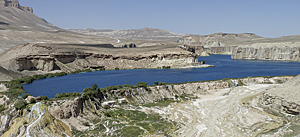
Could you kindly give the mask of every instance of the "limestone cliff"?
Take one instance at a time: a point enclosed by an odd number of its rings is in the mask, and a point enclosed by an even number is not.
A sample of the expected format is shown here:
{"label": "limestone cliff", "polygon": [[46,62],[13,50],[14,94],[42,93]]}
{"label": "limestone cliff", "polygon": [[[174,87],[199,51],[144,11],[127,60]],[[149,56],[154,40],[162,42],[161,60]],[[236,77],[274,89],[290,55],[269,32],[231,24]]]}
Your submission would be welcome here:
{"label": "limestone cliff", "polygon": [[253,44],[248,46],[240,46],[233,49],[231,57],[233,59],[250,59],[269,60],[285,60],[300,61],[300,43],[280,43],[272,44],[261,43],[257,44]]}
{"label": "limestone cliff", "polygon": [[227,33],[217,33],[209,35],[191,35],[183,37],[177,42],[189,45],[194,45],[203,46],[208,49],[209,47],[208,52],[212,54],[227,54],[232,55],[231,59],[251,59],[274,60],[288,60],[299,61],[299,52],[300,42],[299,35],[290,36],[275,38],[266,38],[260,37],[252,33],[243,33],[239,34]]}
{"label": "limestone cliff", "polygon": [[208,54],[205,48],[203,47],[205,46],[194,46],[182,45],[178,45],[178,47],[184,50],[189,51],[198,55],[199,56],[208,56]]}
{"label": "limestone cliff", "polygon": [[197,54],[157,54],[151,55],[121,56],[116,56],[112,55],[91,53],[73,52],[62,52],[60,53],[53,53],[46,55],[47,54],[30,55],[18,57],[12,60],[9,60],[1,63],[2,66],[8,69],[13,70],[21,71],[26,70],[34,70],[51,71],[56,69],[68,72],[70,71],[74,71],[78,69],[91,68],[99,68],[104,67],[108,69],[113,69],[117,67],[121,69],[126,68],[155,68],[165,66],[177,67],[181,67],[200,64],[197,59]]}

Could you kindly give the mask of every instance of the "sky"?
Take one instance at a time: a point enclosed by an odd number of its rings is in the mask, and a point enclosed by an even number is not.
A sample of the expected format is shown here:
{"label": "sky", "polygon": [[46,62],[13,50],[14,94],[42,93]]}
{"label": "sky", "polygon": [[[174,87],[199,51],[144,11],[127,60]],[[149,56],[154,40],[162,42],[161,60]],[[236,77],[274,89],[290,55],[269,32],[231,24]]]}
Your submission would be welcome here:
{"label": "sky", "polygon": [[221,32],[230,33],[254,33],[260,36],[272,38],[283,36],[296,35],[300,34],[300,0],[18,0],[22,6],[28,6],[33,8],[34,14],[61,28],[70,29],[76,28],[79,29],[87,28],[100,29],[111,29],[116,30],[121,29],[125,30],[130,29],[138,29],[146,27],[169,30],[178,33],[195,34],[204,35]]}

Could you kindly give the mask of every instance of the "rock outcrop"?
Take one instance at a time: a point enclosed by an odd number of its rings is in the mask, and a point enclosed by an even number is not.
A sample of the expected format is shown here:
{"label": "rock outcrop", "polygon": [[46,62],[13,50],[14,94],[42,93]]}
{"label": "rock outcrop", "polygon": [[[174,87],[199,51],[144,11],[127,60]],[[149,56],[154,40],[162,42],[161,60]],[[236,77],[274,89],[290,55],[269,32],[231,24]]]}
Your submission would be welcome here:
{"label": "rock outcrop", "polygon": [[84,99],[82,97],[78,97],[73,100],[66,100],[63,102],[56,102],[56,105],[49,106],[48,110],[53,116],[59,119],[63,119],[72,117],[76,117],[83,111],[83,107]]}
{"label": "rock outcrop", "polygon": [[231,55],[236,48],[238,46],[228,46],[226,47],[211,47],[210,49],[210,53],[213,54],[226,54]]}
{"label": "rock outcrop", "polygon": [[178,45],[178,47],[184,50],[189,51],[198,55],[199,56],[208,56],[208,54],[206,50],[205,50],[203,46],[194,46],[182,45]]}
{"label": "rock outcrop", "polygon": [[31,7],[23,6],[20,5],[18,0],[0,0],[0,6],[10,7],[19,8],[19,9],[33,13],[33,9]]}
{"label": "rock outcrop", "polygon": [[6,68],[13,70],[21,71],[26,70],[34,70],[51,71],[57,69],[65,71],[74,71],[78,69],[92,68],[96,68],[100,66],[109,69],[113,69],[117,67],[121,69],[126,68],[153,68],[165,66],[177,67],[181,67],[190,65],[199,64],[197,58],[197,54],[161,54],[147,55],[125,56],[116,56],[104,54],[87,53],[77,52],[63,52],[59,53],[43,54],[34,55],[30,55],[18,57],[13,60],[6,62],[2,62],[1,65]]}
{"label": "rock outcrop", "polygon": [[54,58],[47,55],[29,55],[27,56],[19,57],[15,59],[18,65],[17,71],[29,70],[37,70],[50,71],[54,70]]}
{"label": "rock outcrop", "polygon": [[283,84],[275,88],[265,91],[262,98],[262,103],[264,107],[267,107],[272,110],[279,113],[283,113],[287,114],[298,115],[300,114],[300,103],[299,99],[300,95],[300,75],[299,75],[294,78],[289,80]]}
{"label": "rock outcrop", "polygon": [[177,42],[185,44],[190,45],[204,46],[205,48],[209,48],[208,52],[212,54],[227,54],[232,55],[231,58],[234,59],[248,59],[271,60],[286,60],[299,61],[300,43],[299,36],[295,35],[295,36],[282,37],[276,38],[263,38],[256,35],[252,33],[243,33],[239,34],[227,33],[217,33],[209,35],[191,35],[183,37]]}
{"label": "rock outcrop", "polygon": [[269,44],[265,44],[261,43],[262,44],[254,44],[250,46],[242,47],[242,46],[234,48],[234,49],[231,56],[232,59],[250,59],[269,60],[285,60],[300,61],[300,42],[297,47],[297,42],[296,44],[286,43],[277,43],[273,45],[275,46]]}
{"label": "rock outcrop", "polygon": [[128,44],[121,45],[121,47],[128,48],[136,48],[137,47],[136,44],[132,43]]}

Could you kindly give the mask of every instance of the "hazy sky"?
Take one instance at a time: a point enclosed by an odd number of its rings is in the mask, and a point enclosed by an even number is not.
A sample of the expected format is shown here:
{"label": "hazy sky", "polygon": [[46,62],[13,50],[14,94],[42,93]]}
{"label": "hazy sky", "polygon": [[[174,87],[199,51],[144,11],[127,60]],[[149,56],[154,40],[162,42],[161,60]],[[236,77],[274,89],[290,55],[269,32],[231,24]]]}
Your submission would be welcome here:
{"label": "hazy sky", "polygon": [[249,32],[266,37],[276,37],[300,34],[300,0],[19,0],[21,5],[33,7],[34,13],[38,16],[59,27],[64,28],[79,28],[110,29],[137,29],[147,27],[169,30],[178,33],[200,34],[202,35],[220,32],[237,33]]}

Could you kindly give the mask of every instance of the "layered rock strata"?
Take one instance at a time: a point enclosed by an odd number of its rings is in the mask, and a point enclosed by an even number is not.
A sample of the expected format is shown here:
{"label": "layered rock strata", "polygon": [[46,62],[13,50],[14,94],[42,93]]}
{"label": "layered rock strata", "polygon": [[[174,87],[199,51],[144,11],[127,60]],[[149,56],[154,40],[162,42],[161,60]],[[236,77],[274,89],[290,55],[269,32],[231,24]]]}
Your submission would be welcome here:
{"label": "layered rock strata", "polygon": [[177,46],[183,50],[189,51],[198,55],[199,56],[208,56],[208,54],[205,48],[203,47],[205,46],[193,46],[183,45],[179,45]]}
{"label": "layered rock strata", "polygon": [[256,45],[244,47],[238,47],[233,49],[231,57],[233,59],[250,59],[269,60],[287,60],[300,61],[300,46],[290,46],[290,44],[287,44],[287,46],[280,44],[277,46],[269,46],[269,44],[257,44],[257,47]]}
{"label": "layered rock strata", "polygon": [[[16,62],[16,66],[6,67],[11,69],[20,71],[25,70],[34,70],[51,71],[56,69],[60,69],[64,71],[73,71],[78,69],[91,68],[104,67],[108,69],[113,69],[117,67],[121,69],[126,68],[153,68],[165,66],[178,67],[182,67],[190,65],[195,65],[200,64],[197,59],[197,54],[159,54],[143,56],[144,55],[130,56],[116,56],[104,54],[87,53],[77,52],[63,52],[61,53],[53,53],[46,55],[45,54],[41,55],[31,55],[23,56],[15,58],[14,62]],[[5,66],[6,64],[1,65]]]}

